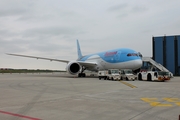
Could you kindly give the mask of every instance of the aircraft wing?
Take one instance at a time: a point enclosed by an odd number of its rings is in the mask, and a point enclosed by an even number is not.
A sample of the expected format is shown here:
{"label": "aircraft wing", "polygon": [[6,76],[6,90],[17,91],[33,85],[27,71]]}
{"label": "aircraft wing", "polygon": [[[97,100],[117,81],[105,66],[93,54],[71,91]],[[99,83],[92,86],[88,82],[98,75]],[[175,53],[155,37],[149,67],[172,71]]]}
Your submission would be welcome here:
{"label": "aircraft wing", "polygon": [[81,61],[77,61],[79,64],[85,67],[90,68],[88,67],[93,67],[97,66],[97,63],[95,62],[91,62]]}
{"label": "aircraft wing", "polygon": [[[61,62],[68,63],[71,61],[66,60],[54,59],[41,57],[33,56],[23,55],[17,54],[5,53],[8,55],[17,56],[30,58],[41,59],[45,60],[56,61]],[[94,67],[98,64],[94,62],[78,61],[77,61],[79,64],[87,68],[91,67],[89,68]]]}
{"label": "aircraft wing", "polygon": [[54,59],[41,57],[31,56],[26,55],[14,54],[7,53],[5,54],[15,56],[26,57],[31,58],[42,59],[46,60],[55,61],[67,63],[70,62],[68,60],[64,60]]}

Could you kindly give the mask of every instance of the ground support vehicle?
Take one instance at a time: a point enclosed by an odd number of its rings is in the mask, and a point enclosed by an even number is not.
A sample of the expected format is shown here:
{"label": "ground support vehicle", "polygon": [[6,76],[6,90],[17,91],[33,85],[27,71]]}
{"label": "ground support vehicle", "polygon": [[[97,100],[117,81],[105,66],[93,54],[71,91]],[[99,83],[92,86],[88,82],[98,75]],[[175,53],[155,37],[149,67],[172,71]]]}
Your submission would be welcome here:
{"label": "ground support vehicle", "polygon": [[108,69],[110,70],[98,71],[98,76],[100,81],[102,77],[103,78],[104,78],[105,81],[106,79],[109,80],[120,80],[120,76],[119,71],[118,69]]}
{"label": "ground support vehicle", "polygon": [[170,80],[170,76],[169,72],[161,71],[141,71],[143,72],[139,72],[137,75],[138,80],[142,80],[153,81],[165,81]]}
{"label": "ground support vehicle", "polygon": [[100,81],[101,79],[102,77],[105,81],[107,78],[108,71],[106,70],[102,70],[104,71],[98,71],[98,77]]}
{"label": "ground support vehicle", "polygon": [[130,69],[122,69],[124,70],[120,70],[121,80],[133,80],[133,82],[136,78],[137,79],[136,75],[134,75],[132,70]]}

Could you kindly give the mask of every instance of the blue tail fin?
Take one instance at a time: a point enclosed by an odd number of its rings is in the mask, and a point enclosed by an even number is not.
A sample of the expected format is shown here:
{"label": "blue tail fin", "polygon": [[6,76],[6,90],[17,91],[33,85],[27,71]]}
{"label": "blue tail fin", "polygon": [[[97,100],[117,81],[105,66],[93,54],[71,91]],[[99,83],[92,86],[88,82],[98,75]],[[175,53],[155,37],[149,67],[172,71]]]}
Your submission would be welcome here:
{"label": "blue tail fin", "polygon": [[80,47],[78,40],[77,41],[77,49],[78,55],[78,59],[82,58],[82,55]]}

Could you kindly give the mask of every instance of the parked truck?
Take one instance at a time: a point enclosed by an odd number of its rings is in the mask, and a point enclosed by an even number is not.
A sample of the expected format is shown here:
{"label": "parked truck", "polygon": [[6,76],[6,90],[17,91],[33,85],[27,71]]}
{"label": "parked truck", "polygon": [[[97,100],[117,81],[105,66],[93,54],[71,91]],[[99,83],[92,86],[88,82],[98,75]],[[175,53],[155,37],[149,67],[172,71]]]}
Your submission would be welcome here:
{"label": "parked truck", "polygon": [[107,79],[108,80],[120,80],[120,74],[119,69],[110,69],[108,70],[98,71],[98,76],[100,81],[102,77],[105,81]]}
{"label": "parked truck", "polygon": [[165,81],[170,80],[171,76],[170,78],[170,73],[169,72],[161,71],[142,71],[138,73],[137,76],[138,80],[142,80],[153,81]]}

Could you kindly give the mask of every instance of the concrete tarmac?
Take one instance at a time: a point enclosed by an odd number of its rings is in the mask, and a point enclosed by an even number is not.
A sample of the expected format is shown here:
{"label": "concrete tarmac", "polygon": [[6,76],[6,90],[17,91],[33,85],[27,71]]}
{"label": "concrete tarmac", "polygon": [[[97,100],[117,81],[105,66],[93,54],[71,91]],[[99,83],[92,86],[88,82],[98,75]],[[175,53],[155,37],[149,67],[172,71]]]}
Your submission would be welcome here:
{"label": "concrete tarmac", "polygon": [[95,77],[79,78],[62,73],[58,73],[38,74],[39,73],[34,74],[30,73],[26,74],[19,74],[0,74],[0,120],[178,120],[180,113],[180,77],[173,77],[170,81],[166,82],[162,82],[134,81],[118,81],[100,80]]}

